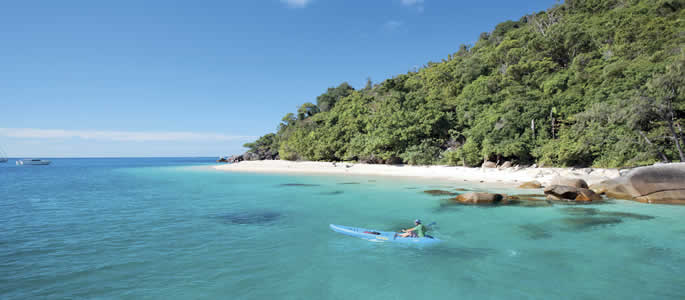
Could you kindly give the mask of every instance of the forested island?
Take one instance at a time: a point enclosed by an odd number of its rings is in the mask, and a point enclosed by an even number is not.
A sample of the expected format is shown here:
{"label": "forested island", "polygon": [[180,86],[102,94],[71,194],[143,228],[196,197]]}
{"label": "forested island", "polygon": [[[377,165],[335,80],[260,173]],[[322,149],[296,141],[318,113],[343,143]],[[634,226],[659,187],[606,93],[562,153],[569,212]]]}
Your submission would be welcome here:
{"label": "forested island", "polygon": [[346,83],[330,88],[313,101],[302,104],[297,111],[284,116],[276,131],[245,145],[249,149],[240,159],[271,159],[329,161],[351,161],[392,164],[400,163],[424,165],[438,164],[478,166],[487,161],[560,166],[616,168],[636,166],[662,162],[685,161],[683,131],[685,115],[685,0],[568,0],[545,11],[524,16],[518,20],[500,23],[490,32],[482,33],[475,45],[463,45],[440,62],[430,62],[421,68],[375,84],[369,80],[364,88],[356,89]]}

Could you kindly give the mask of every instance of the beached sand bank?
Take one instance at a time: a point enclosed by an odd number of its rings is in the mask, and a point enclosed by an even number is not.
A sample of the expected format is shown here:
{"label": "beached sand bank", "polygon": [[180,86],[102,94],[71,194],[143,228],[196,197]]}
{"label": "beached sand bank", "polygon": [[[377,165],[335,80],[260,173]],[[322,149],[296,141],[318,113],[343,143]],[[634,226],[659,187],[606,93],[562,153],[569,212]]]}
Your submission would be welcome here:
{"label": "beached sand bank", "polygon": [[606,169],[586,168],[582,169],[564,168],[505,168],[501,169],[487,168],[478,168],[442,166],[379,165],[344,163],[318,162],[302,161],[267,160],[263,161],[243,161],[238,163],[215,166],[216,170],[246,172],[277,173],[297,173],[351,175],[371,175],[434,178],[457,181],[470,181],[490,183],[519,184],[523,182],[536,180],[544,185],[549,185],[555,177],[559,176],[563,177],[584,179],[588,184],[593,184],[601,181],[619,176],[619,171],[615,169]]}

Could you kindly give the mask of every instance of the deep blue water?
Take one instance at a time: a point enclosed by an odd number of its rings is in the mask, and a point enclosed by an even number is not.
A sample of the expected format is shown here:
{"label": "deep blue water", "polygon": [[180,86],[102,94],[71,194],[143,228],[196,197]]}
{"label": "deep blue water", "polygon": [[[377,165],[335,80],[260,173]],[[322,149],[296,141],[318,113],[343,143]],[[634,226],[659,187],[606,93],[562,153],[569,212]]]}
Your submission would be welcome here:
{"label": "deep blue water", "polygon": [[[682,299],[685,294],[685,206],[649,205],[621,200],[595,206],[497,207],[456,206],[444,197],[426,195],[422,190],[459,188],[529,194],[531,190],[510,190],[479,185],[400,178],[329,176],[297,176],[220,172],[210,168],[214,158],[124,158],[120,159],[54,159],[50,166],[14,166],[13,161],[0,167],[0,299],[436,299]],[[416,217],[438,224],[431,233],[446,242],[432,248],[368,242],[329,231],[329,223],[388,230],[407,228]]]}

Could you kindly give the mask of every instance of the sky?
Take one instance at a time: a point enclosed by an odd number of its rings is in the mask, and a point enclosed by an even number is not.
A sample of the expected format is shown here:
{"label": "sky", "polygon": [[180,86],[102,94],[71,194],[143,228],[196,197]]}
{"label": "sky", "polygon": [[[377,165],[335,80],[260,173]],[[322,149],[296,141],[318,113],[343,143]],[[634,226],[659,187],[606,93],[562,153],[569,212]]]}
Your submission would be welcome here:
{"label": "sky", "polygon": [[507,0],[454,1],[422,0],[280,0],[224,1],[123,0],[115,1],[67,0],[47,1],[5,1],[0,4],[0,148],[12,157],[144,157],[232,155],[244,152],[243,144],[275,130],[282,117],[306,102],[312,102],[328,88],[347,82],[356,88],[362,88],[368,78],[376,83],[420,67],[431,61],[437,62],[456,52],[460,44],[473,44],[481,32],[491,32],[496,24],[546,9],[556,4],[556,0],[511,1]]}

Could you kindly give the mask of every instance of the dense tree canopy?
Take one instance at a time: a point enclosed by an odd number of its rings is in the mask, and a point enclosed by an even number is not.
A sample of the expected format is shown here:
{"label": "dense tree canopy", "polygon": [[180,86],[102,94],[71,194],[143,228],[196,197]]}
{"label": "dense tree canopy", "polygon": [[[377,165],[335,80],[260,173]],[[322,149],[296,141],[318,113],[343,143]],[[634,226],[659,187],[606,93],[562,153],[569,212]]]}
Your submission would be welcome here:
{"label": "dense tree canopy", "polygon": [[330,89],[316,99],[317,104],[304,103],[296,114],[287,113],[275,134],[269,134],[246,146],[253,152],[277,154],[283,159],[297,159],[333,161],[350,160],[374,163],[444,164],[477,166],[485,160],[498,161],[510,160],[520,163],[543,163],[547,165],[613,167],[642,165],[660,161],[684,160],[685,142],[682,131],[685,109],[685,5],[683,0],[567,0],[564,4],[512,21],[501,22],[492,32],[482,34],[474,46],[463,45],[440,63],[429,62],[421,69],[397,76],[374,85],[370,81],[364,89],[354,90],[347,82]]}

